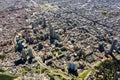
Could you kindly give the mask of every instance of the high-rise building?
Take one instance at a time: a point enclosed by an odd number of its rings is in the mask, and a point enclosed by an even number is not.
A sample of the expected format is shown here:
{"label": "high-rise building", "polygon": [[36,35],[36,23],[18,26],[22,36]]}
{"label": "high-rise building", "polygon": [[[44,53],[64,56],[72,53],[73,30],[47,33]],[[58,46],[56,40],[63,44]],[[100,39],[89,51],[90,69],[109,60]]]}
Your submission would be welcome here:
{"label": "high-rise building", "polygon": [[60,41],[60,36],[56,34],[54,29],[55,28],[51,27],[51,25],[49,25],[50,27],[49,26],[50,36],[50,42],[52,45],[55,41],[56,40]]}
{"label": "high-rise building", "polygon": [[53,28],[54,27],[50,27],[50,36],[51,38],[55,38],[55,32]]}
{"label": "high-rise building", "polygon": [[104,46],[102,42],[99,43],[99,48],[98,48],[100,52],[104,52]]}
{"label": "high-rise building", "polygon": [[22,57],[21,55],[22,60],[25,60],[26,62],[27,58],[27,51],[28,50],[24,49],[21,51]]}
{"label": "high-rise building", "polygon": [[42,27],[45,28],[47,27],[45,18],[43,18],[43,20]]}
{"label": "high-rise building", "polygon": [[31,48],[28,49],[28,54],[30,58],[33,58],[33,52]]}
{"label": "high-rise building", "polygon": [[115,47],[116,52],[119,54],[120,54],[120,42],[117,42],[116,46]]}
{"label": "high-rise building", "polygon": [[38,44],[38,50],[42,50],[43,49],[43,45],[41,44],[42,43]]}
{"label": "high-rise building", "polygon": [[17,51],[20,52],[21,52],[24,46],[23,45],[21,41],[18,41],[17,44],[18,48],[17,46]]}
{"label": "high-rise building", "polygon": [[115,40],[113,41],[111,47],[109,51],[109,54],[113,54],[112,53],[115,48],[116,42],[117,44],[117,39],[113,39]]}
{"label": "high-rise building", "polygon": [[31,65],[34,55],[33,57],[33,52],[31,48],[29,48],[28,51],[29,58],[28,63],[30,63]]}
{"label": "high-rise building", "polygon": [[53,27],[50,26],[49,31],[50,29],[50,43],[54,43],[55,39],[55,29],[54,31]]}
{"label": "high-rise building", "polygon": [[117,71],[114,75],[114,80],[120,80],[120,72]]}
{"label": "high-rise building", "polygon": [[73,63],[69,63],[68,66],[68,71],[69,73],[74,75],[77,76],[78,76],[77,67],[77,65]]}

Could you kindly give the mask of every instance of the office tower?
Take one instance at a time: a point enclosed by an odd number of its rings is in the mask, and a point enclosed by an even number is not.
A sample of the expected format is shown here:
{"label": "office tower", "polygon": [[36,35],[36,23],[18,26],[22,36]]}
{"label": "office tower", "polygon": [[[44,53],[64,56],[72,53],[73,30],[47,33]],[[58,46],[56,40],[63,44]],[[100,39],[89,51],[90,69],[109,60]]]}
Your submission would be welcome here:
{"label": "office tower", "polygon": [[27,50],[25,49],[24,48],[21,52],[22,56],[21,57],[23,62],[26,62],[27,58]]}
{"label": "office tower", "polygon": [[33,57],[33,52],[31,48],[29,48],[28,51],[29,58],[28,63],[30,63],[31,65],[32,61],[32,60],[34,56]]}
{"label": "office tower", "polygon": [[69,73],[74,75],[77,76],[78,76],[77,67],[77,65],[73,63],[69,63],[68,66],[68,71]]}
{"label": "office tower", "polygon": [[113,39],[115,40],[113,41],[111,47],[109,51],[109,54],[113,54],[112,53],[115,48],[116,42],[117,44],[117,39]]}
{"label": "office tower", "polygon": [[38,44],[38,50],[42,50],[43,49],[43,45],[41,44],[42,43]]}
{"label": "office tower", "polygon": [[50,36],[51,38],[55,38],[55,32],[53,28],[54,27],[50,27]]}
{"label": "office tower", "polygon": [[99,48],[98,48],[101,53],[104,52],[104,46],[102,42],[99,43]]}
{"label": "office tower", "polygon": [[115,47],[116,52],[119,54],[120,54],[120,42],[117,42],[116,46]]}
{"label": "office tower", "polygon": [[33,53],[31,48],[28,49],[28,54],[30,58],[33,58]]}
{"label": "office tower", "polygon": [[120,78],[120,72],[117,71],[114,75],[114,80],[119,80]]}
{"label": "office tower", "polygon": [[45,18],[43,18],[43,20],[42,27],[45,28],[47,27]]}
{"label": "office tower", "polygon": [[24,46],[23,46],[21,41],[18,41],[17,46],[18,46],[17,49],[18,52],[21,52]]}
{"label": "office tower", "polygon": [[55,31],[50,25],[49,31],[50,29],[50,42],[51,44],[54,43],[55,39]]}

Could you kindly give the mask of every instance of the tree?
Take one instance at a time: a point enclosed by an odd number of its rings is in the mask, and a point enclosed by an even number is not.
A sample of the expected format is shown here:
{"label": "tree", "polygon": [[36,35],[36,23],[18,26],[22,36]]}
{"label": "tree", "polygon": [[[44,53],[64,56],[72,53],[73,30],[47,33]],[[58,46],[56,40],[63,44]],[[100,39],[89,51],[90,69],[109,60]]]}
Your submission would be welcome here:
{"label": "tree", "polygon": [[114,74],[117,73],[115,72],[120,70],[120,63],[116,61],[112,60],[106,60],[108,61],[103,62],[98,66],[96,68],[99,72],[99,74],[96,74],[96,78],[98,78],[98,75],[101,74],[103,75],[103,79],[100,80],[113,80]]}

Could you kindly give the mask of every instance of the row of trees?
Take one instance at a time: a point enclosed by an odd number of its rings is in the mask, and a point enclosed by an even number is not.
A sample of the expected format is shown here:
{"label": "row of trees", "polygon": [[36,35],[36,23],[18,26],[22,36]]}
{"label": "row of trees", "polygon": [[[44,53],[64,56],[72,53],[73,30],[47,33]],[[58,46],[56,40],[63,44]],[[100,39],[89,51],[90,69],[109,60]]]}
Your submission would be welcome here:
{"label": "row of trees", "polygon": [[[96,68],[99,72],[94,76],[98,79],[97,80],[114,80],[114,74],[118,71],[120,71],[120,62],[119,62],[112,60],[108,60],[104,62],[103,62],[98,66]],[[99,77],[99,75],[103,75],[103,78],[101,79],[99,79],[98,75]]]}

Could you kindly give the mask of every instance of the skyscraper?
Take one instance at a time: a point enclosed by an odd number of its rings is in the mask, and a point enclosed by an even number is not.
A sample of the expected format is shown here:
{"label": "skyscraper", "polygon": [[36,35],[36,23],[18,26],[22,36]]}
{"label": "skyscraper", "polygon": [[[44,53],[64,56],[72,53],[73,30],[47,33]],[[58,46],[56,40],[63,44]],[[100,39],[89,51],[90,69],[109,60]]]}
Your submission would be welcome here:
{"label": "skyscraper", "polygon": [[33,58],[33,53],[31,48],[28,49],[28,54],[30,58]]}
{"label": "skyscraper", "polygon": [[23,45],[21,41],[18,41],[17,44],[18,48],[17,46],[17,51],[20,52],[21,52],[24,46]]}
{"label": "skyscraper", "polygon": [[27,50],[25,49],[24,48],[21,52],[22,56],[21,57],[22,61],[25,61],[26,63],[27,57]]}
{"label": "skyscraper", "polygon": [[120,72],[118,70],[114,75],[114,80],[119,80],[120,78]]}
{"label": "skyscraper", "polygon": [[111,47],[109,51],[109,54],[113,54],[112,53],[115,48],[116,42],[117,44],[117,39],[114,39],[112,43]]}
{"label": "skyscraper", "polygon": [[32,61],[32,60],[34,56],[33,57],[33,52],[31,48],[29,48],[28,51],[29,58],[28,63],[30,63],[31,65]]}
{"label": "skyscraper", "polygon": [[73,63],[69,63],[68,66],[68,71],[69,73],[74,75],[77,76],[78,76],[77,67],[77,65]]}
{"label": "skyscraper", "polygon": [[45,18],[43,18],[43,20],[42,27],[45,28],[47,27]]}
{"label": "skyscraper", "polygon": [[100,52],[104,52],[104,46],[102,42],[99,43],[99,48],[98,48]]}
{"label": "skyscraper", "polygon": [[50,26],[49,31],[50,29],[50,42],[51,44],[54,43],[55,39],[55,29],[54,31],[53,27]]}

